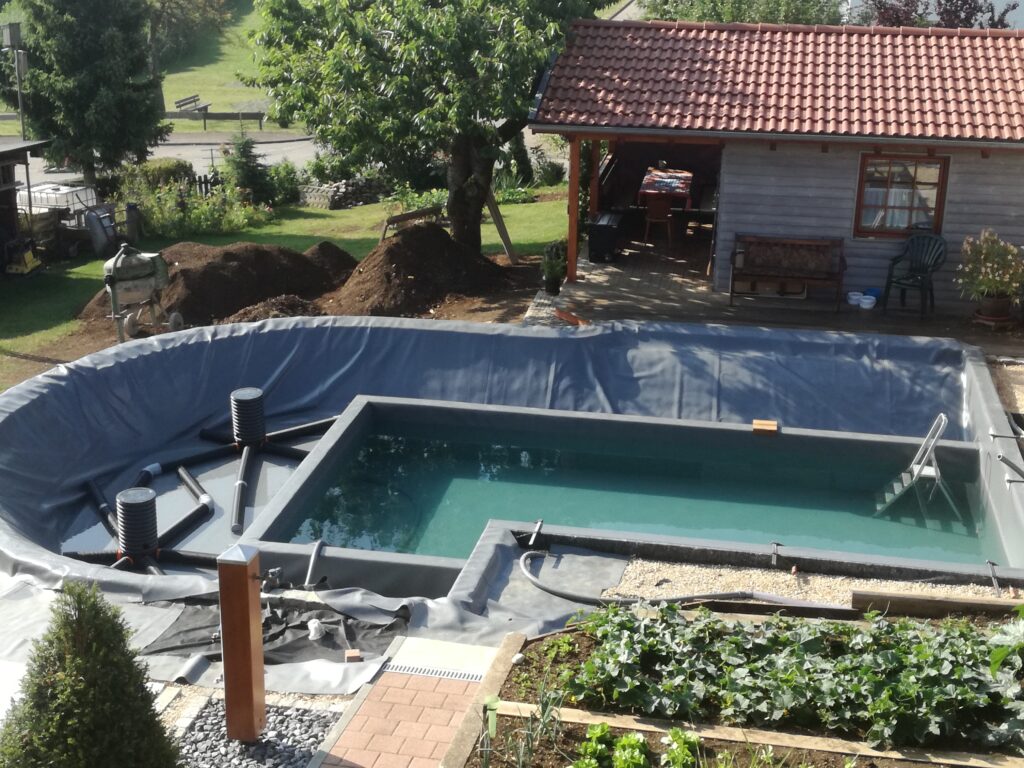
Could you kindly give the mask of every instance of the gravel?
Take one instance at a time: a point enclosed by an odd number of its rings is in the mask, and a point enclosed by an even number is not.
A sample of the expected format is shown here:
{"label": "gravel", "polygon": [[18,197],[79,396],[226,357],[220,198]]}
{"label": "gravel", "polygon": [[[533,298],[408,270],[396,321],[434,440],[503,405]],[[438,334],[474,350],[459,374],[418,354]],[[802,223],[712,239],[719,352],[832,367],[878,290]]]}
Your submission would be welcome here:
{"label": "gravel", "polygon": [[180,740],[181,751],[187,768],[305,768],[317,751],[328,731],[340,716],[338,712],[290,707],[267,707],[267,724],[259,741],[248,745],[226,738],[224,700],[213,698],[207,703]]}
{"label": "gravel", "polygon": [[[853,590],[909,593],[934,596],[996,598],[994,587],[978,585],[938,585],[926,583],[831,576],[754,568],[671,563],[635,559],[627,567],[618,585],[604,592],[602,596],[639,597],[653,600],[690,594],[737,591],[760,591],[780,596],[850,607]],[[1002,598],[1017,597],[1009,590],[1004,590]]]}
{"label": "gravel", "polygon": [[1024,365],[999,364],[989,364],[993,380],[1003,405],[1005,409],[1014,412],[1024,411]]}

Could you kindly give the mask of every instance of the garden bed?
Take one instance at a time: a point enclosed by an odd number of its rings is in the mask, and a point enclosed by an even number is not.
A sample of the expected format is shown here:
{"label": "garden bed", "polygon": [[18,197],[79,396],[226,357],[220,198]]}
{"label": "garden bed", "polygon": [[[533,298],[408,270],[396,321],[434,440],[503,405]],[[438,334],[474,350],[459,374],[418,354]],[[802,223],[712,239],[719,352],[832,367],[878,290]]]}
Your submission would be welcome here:
{"label": "garden bed", "polygon": [[[623,715],[856,740],[880,749],[933,748],[963,752],[1020,755],[1024,750],[1021,727],[1024,716],[1023,620],[988,625],[952,620],[940,622],[889,621],[876,615],[857,623],[773,617],[751,624],[727,621],[706,611],[686,613],[669,605],[636,613],[618,608],[602,609],[584,620],[576,630],[546,637],[528,645],[499,690],[503,702],[537,703],[549,691],[558,691],[563,705],[610,717]],[[993,664],[998,647],[1009,648],[1000,664]]]}

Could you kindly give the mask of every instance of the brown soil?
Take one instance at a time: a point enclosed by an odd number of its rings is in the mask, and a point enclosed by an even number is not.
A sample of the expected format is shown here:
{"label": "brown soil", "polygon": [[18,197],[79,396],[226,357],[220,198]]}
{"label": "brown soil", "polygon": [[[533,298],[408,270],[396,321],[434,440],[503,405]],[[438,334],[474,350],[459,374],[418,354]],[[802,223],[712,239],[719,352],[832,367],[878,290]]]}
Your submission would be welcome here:
{"label": "brown soil", "polygon": [[434,223],[422,223],[402,229],[376,247],[359,265],[348,280],[339,289],[320,297],[320,306],[329,314],[413,317],[426,313],[451,293],[478,294],[502,291],[508,289],[508,282],[501,268],[491,261],[456,244],[444,229]]}
{"label": "brown soil", "polygon": [[300,298],[294,295],[285,295],[272,298],[241,310],[221,321],[227,323],[252,322],[276,318],[315,316],[319,316],[323,314],[315,303]]}
{"label": "brown soil", "polygon": [[[818,768],[845,768],[849,765],[848,758],[857,758],[856,754],[847,755],[822,751],[760,746],[754,743],[740,743],[703,738],[698,765],[707,768],[796,768],[803,766],[814,766]],[[537,740],[532,759],[525,763],[536,768],[564,768],[578,758],[578,745],[586,740],[587,726],[573,723],[561,723],[554,743],[548,736]],[[522,764],[517,760],[517,746],[523,743],[528,721],[522,718],[499,716],[496,737],[492,746],[490,765],[516,767]],[[859,757],[854,764],[859,768],[921,768],[918,762],[891,759]],[[665,749],[658,733],[642,732],[650,751],[649,765],[657,767],[660,763],[660,755]],[[482,768],[481,752],[477,750],[467,762],[467,768]],[[613,728],[612,733],[617,737],[629,732],[624,729]]]}
{"label": "brown soil", "polygon": [[345,282],[358,265],[358,261],[348,253],[330,241],[322,241],[307,250],[304,255],[309,260],[326,271],[334,285],[340,285]]}
{"label": "brown soil", "polygon": [[[163,254],[170,268],[170,283],[162,293],[161,302],[165,309],[181,313],[187,325],[206,325],[267,299],[287,294],[313,298],[334,287],[336,283],[327,269],[302,254],[277,246],[243,243],[217,247],[185,242],[164,249]],[[109,299],[101,290],[79,315],[83,319],[92,319],[104,316],[109,311]],[[321,249],[317,258],[325,258]]]}

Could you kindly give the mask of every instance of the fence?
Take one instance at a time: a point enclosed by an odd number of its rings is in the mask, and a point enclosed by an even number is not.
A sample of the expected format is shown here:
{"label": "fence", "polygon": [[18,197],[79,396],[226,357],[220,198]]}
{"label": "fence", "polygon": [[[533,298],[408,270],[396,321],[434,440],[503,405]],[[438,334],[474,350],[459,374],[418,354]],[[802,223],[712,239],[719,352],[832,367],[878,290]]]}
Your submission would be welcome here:
{"label": "fence", "polygon": [[215,172],[211,174],[195,175],[189,179],[189,186],[203,197],[207,197],[211,195],[217,187],[223,183],[221,176]]}
{"label": "fence", "polygon": [[172,120],[203,120],[203,131],[207,130],[207,121],[258,121],[261,132],[266,113],[260,112],[214,112],[185,110],[187,111],[169,111],[165,113],[165,119]]}

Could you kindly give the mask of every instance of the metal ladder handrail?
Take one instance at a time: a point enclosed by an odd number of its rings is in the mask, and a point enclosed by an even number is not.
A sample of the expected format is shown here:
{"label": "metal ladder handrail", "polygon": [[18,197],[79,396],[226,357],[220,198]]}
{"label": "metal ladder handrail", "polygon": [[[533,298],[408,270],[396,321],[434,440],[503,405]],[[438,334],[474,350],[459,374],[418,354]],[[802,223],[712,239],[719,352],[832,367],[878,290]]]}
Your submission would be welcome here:
{"label": "metal ladder handrail", "polygon": [[920,477],[926,466],[931,466],[938,477],[938,467],[934,460],[934,454],[937,444],[948,425],[948,417],[943,413],[939,413],[930,428],[908,468],[913,478],[912,482],[916,482]]}

